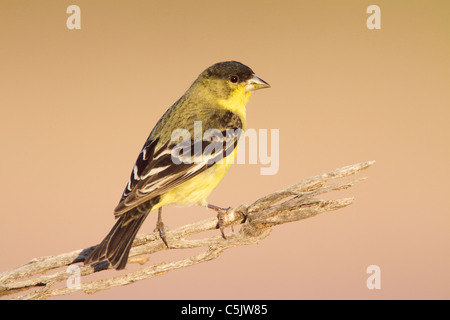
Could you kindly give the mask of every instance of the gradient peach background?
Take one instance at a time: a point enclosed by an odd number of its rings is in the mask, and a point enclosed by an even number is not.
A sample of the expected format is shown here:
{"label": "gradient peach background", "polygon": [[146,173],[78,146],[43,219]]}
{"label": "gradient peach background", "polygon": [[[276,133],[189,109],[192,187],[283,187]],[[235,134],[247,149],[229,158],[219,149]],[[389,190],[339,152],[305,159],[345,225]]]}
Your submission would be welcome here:
{"label": "gradient peach background", "polygon": [[[273,87],[254,94],[247,108],[247,128],[280,129],[280,169],[276,176],[260,176],[260,165],[235,165],[209,199],[214,204],[225,206],[251,202],[259,197],[307,177],[346,165],[374,159],[377,165],[361,174],[370,178],[347,191],[336,193],[331,197],[356,196],[352,206],[303,221],[274,228],[270,236],[256,245],[227,250],[219,259],[130,285],[90,295],[76,293],[63,298],[79,299],[293,299],[338,298],[375,299],[450,298],[450,199],[449,195],[450,43],[449,1],[62,1],[33,1],[3,0],[0,5],[0,38],[1,176],[0,272],[14,268],[34,258],[84,248],[99,242],[114,224],[112,211],[119,199],[141,147],[156,121],[206,67],[216,62],[233,59],[245,63]],[[197,206],[186,209],[167,207],[164,222],[172,228],[212,216],[210,212]],[[66,29],[66,8],[71,4],[80,5],[82,18],[81,30]],[[373,3],[381,6],[381,30],[366,29],[366,8]],[[373,263],[381,267],[381,290],[366,289],[366,268]],[[179,253],[168,251],[151,258],[153,262],[168,260]],[[149,217],[140,232],[149,232],[154,229],[155,216]]]}

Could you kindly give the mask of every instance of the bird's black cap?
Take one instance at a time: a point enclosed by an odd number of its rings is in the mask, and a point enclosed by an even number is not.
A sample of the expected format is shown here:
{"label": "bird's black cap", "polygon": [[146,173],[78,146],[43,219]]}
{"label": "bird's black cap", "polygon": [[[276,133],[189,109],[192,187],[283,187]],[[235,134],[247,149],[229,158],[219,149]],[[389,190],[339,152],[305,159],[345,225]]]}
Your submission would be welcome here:
{"label": "bird's black cap", "polygon": [[199,77],[210,78],[228,79],[234,75],[238,76],[240,81],[246,81],[251,78],[252,78],[254,73],[252,69],[245,65],[239,62],[235,61],[228,61],[224,62],[217,63],[211,66],[204,71]]}

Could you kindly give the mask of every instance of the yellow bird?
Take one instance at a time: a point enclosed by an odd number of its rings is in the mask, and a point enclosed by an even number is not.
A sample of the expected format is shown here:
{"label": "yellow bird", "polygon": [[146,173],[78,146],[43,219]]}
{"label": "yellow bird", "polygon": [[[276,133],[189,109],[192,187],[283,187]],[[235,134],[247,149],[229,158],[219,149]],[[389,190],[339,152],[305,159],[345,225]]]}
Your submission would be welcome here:
{"label": "yellow bird", "polygon": [[228,61],[215,64],[201,73],[182,97],[170,107],[156,124],[146,141],[132,171],[130,179],[116,208],[114,214],[118,220],[104,240],[89,254],[84,263],[89,264],[99,261],[107,260],[117,270],[125,268],[133,241],[141,225],[150,212],[158,209],[157,229],[163,241],[167,246],[162,219],[162,207],[171,204],[182,206],[197,204],[219,211],[219,227],[224,237],[220,214],[225,213],[223,209],[207,203],[206,199],[227,172],[236,155],[237,145],[245,128],[246,106],[253,90],[270,87],[268,83],[257,77],[249,67],[236,61]]}

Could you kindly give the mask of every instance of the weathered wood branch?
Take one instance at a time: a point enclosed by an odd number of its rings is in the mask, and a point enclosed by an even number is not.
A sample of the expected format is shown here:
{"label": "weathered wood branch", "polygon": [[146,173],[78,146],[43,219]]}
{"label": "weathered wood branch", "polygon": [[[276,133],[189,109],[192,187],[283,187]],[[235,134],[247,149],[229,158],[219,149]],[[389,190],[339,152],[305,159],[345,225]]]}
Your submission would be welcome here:
{"label": "weathered wood branch", "polygon": [[44,299],[54,296],[64,295],[77,291],[83,291],[87,293],[93,293],[113,287],[126,285],[138,281],[160,275],[172,270],[189,266],[217,258],[222,252],[228,248],[256,243],[269,235],[272,227],[276,225],[301,220],[321,213],[338,209],[349,205],[353,202],[353,198],[346,198],[335,200],[322,200],[315,197],[328,192],[349,188],[362,178],[346,182],[326,184],[331,180],[352,175],[373,165],[375,161],[369,161],[344,167],[305,179],[283,190],[278,191],[263,197],[248,205],[242,205],[229,210],[224,220],[225,226],[241,225],[239,231],[231,232],[226,235],[227,239],[223,239],[220,235],[198,240],[187,240],[190,235],[218,228],[216,218],[207,219],[166,232],[169,248],[165,246],[156,233],[140,235],[135,240],[130,254],[129,263],[137,262],[143,264],[149,259],[144,256],[158,251],[201,247],[205,249],[202,253],[180,260],[145,266],[136,271],[110,278],[95,280],[77,285],[55,286],[66,281],[74,275],[67,272],[67,267],[79,263],[76,269],[81,277],[105,270],[110,269],[109,263],[104,261],[88,267],[80,264],[95,246],[58,255],[36,258],[15,269],[0,273],[0,296],[7,296],[22,291],[29,290],[26,294],[14,297],[14,299]]}

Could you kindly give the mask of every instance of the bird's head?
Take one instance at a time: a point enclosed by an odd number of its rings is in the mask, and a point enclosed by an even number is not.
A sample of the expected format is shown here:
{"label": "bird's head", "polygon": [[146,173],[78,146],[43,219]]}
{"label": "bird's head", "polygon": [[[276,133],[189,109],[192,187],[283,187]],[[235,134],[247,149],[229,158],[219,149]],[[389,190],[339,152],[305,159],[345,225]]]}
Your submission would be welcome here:
{"label": "bird's head", "polygon": [[248,100],[252,91],[264,88],[270,88],[269,84],[255,75],[251,68],[239,62],[232,61],[218,63],[211,66],[201,73],[196,81],[209,91],[209,93],[215,98],[221,100],[233,100],[237,98]]}

